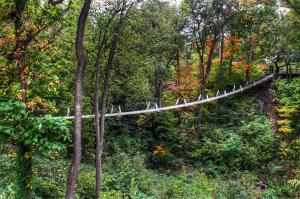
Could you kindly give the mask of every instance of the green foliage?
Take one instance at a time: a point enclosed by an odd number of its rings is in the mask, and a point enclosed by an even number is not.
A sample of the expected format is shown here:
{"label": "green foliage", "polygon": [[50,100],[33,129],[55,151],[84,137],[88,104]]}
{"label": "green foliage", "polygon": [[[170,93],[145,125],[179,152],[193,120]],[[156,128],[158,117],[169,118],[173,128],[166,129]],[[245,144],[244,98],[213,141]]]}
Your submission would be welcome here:
{"label": "green foliage", "polygon": [[14,144],[18,143],[17,153],[15,152],[17,166],[16,169],[17,176],[16,181],[18,186],[16,193],[16,198],[25,197],[30,197],[33,186],[32,162],[32,153],[39,151],[50,154],[54,152],[62,151],[65,147],[62,142],[70,141],[70,132],[68,126],[69,122],[63,119],[57,118],[53,118],[50,116],[40,117],[36,117],[26,114],[26,107],[24,103],[7,101],[4,97],[0,96],[0,116],[4,119],[0,121],[1,139],[2,143],[9,141]]}
{"label": "green foliage", "polygon": [[260,198],[263,199],[277,199],[278,198],[275,190],[271,189],[269,189],[265,191],[260,194]]}
{"label": "green foliage", "polygon": [[[105,125],[105,137],[102,198],[128,198],[147,199],[181,198],[194,199],[199,198],[240,199],[256,197],[255,184],[258,180],[265,180],[268,185],[266,190],[260,194],[260,198],[299,198],[299,159],[300,143],[299,134],[300,78],[295,78],[287,84],[284,80],[276,80],[274,95],[278,104],[278,124],[280,136],[274,133],[271,123],[250,95],[239,96],[203,105],[201,117],[198,107],[138,116],[107,119]],[[150,0],[134,4],[123,22],[113,63],[107,110],[120,105],[122,112],[146,108],[145,101],[155,102],[162,95],[164,106],[173,105],[179,95],[183,99],[194,98],[199,89],[199,59],[196,43],[201,46],[205,66],[212,41],[217,41],[211,55],[212,68],[204,67],[207,72],[206,90],[211,97],[218,89],[222,90],[245,82],[245,69],[250,70],[250,81],[264,74],[266,69],[259,65],[269,59],[279,65],[285,62],[293,64],[299,62],[299,24],[298,5],[295,0],[288,1],[295,11],[279,18],[274,1],[183,1],[178,7],[166,1]],[[24,60],[15,61],[21,50],[16,45],[15,14],[17,1],[0,1],[0,165],[0,199],[26,197],[32,193],[34,198],[64,198],[66,179],[68,173],[71,141],[70,122],[49,115],[64,115],[68,106],[73,104],[73,85],[76,61],[74,41],[80,1],[75,0],[66,11],[68,4],[51,5],[46,1],[28,0],[21,16],[20,41],[25,42]],[[83,112],[91,115],[94,111],[94,92],[95,70],[93,66],[96,61],[98,41],[104,39],[104,48],[100,55],[100,75],[105,70],[113,35],[120,16],[114,10],[119,1],[104,0],[101,4],[93,4],[86,27],[84,48],[89,62],[83,84]],[[76,191],[76,198],[95,198],[95,170],[94,165],[95,137],[93,120],[84,120],[82,130],[83,156]],[[225,43],[223,63],[219,66],[221,31],[226,39],[237,43]],[[22,98],[21,79],[26,81],[26,100]],[[188,82],[178,82],[180,74]],[[236,49],[231,51],[227,48],[231,45]],[[20,183],[25,191],[20,192]]]}
{"label": "green foliage", "polygon": [[70,132],[68,126],[69,122],[63,119],[58,118],[54,118],[50,116],[40,117],[28,117],[25,113],[25,104],[18,102],[0,102],[0,116],[5,119],[0,121],[0,130],[4,133],[1,137],[2,141],[6,141],[9,139],[14,142],[24,143],[24,144],[33,146],[37,149],[49,153],[56,151],[61,151],[64,147],[62,144],[62,142],[70,141]]}
{"label": "green foliage", "polygon": [[[0,122],[0,130],[5,136],[6,137],[10,137],[17,133],[17,132],[21,130],[22,131],[20,124],[21,120],[25,117],[25,106],[23,103],[17,102],[0,102],[0,110],[1,118],[3,118]],[[1,135],[1,139],[4,139],[4,135],[3,138]]]}
{"label": "green foliage", "polygon": [[[261,165],[272,159],[273,155],[275,138],[273,132],[270,121],[265,117],[260,115],[256,116],[257,112],[255,111],[247,110],[251,120],[243,121],[243,118],[240,113],[239,121],[233,122],[237,125],[232,126],[225,123],[225,127],[212,129],[200,136],[198,140],[194,140],[187,156],[194,162],[198,164],[202,162],[207,164],[214,168],[211,164],[218,165],[220,171],[247,169],[260,168]],[[230,119],[234,119],[232,114]],[[238,114],[240,110],[236,110]]]}
{"label": "green foliage", "polygon": [[274,84],[275,90],[274,94],[275,100],[279,103],[279,107],[277,108],[279,117],[280,117],[277,123],[279,126],[279,132],[284,133],[282,134],[289,133],[295,133],[299,132],[300,128],[300,94],[300,78],[296,78],[291,81],[292,82],[287,83],[283,80],[277,80]]}
{"label": "green foliage", "polygon": [[[255,177],[248,173],[241,173],[234,177],[228,180],[228,176],[223,178],[213,179],[208,178],[201,170],[192,170],[188,169],[176,174],[168,173],[159,173],[156,171],[146,169],[143,155],[130,156],[120,151],[114,155],[105,159],[103,167],[104,171],[102,178],[102,198],[108,199],[111,198],[118,199],[125,198],[150,199],[148,198],[159,199],[170,198],[179,199],[183,198],[192,199],[204,198],[202,199],[217,198],[227,199],[250,198],[253,194],[253,185],[255,181]],[[45,198],[52,199],[63,198],[65,192],[66,174],[68,171],[68,162],[60,158],[48,159],[37,157],[34,161],[34,167],[35,178],[34,182],[40,186],[34,186],[33,197],[40,199]],[[83,163],[80,170],[79,174],[76,198],[90,198],[94,196],[95,180],[95,166]],[[1,193],[4,198],[14,198],[14,185],[15,175],[6,176],[6,171],[0,174]],[[13,163],[13,159],[7,156],[1,155],[1,167],[10,169]]]}
{"label": "green foliage", "polygon": [[[277,120],[278,130],[280,133],[286,135],[281,137],[282,138],[279,149],[279,154],[283,159],[289,160],[293,162],[297,165],[297,161],[299,160],[298,156],[299,148],[299,138],[298,138],[300,127],[300,91],[299,87],[300,83],[300,78],[294,78],[291,82],[287,83],[283,80],[278,80],[274,85],[275,89],[274,93],[275,99],[279,104],[278,109],[277,107],[279,119]],[[290,138],[287,140],[286,138]]]}
{"label": "green foliage", "polygon": [[182,159],[180,156],[182,148],[181,137],[179,131],[175,127],[178,123],[177,119],[172,112],[161,112],[163,113],[151,114],[143,115],[139,118],[138,123],[141,133],[143,133],[146,137],[148,133],[148,137],[145,141],[145,143],[151,152],[151,156],[149,150],[149,158],[153,165],[160,167],[170,166],[173,167],[178,167],[182,163]]}

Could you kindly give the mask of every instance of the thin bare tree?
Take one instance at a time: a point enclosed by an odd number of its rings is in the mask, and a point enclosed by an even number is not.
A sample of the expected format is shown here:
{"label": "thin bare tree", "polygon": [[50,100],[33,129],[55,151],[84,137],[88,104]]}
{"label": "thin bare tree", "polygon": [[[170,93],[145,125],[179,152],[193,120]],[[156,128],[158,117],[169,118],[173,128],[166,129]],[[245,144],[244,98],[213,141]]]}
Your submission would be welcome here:
{"label": "thin bare tree", "polygon": [[68,176],[67,183],[66,195],[66,199],[74,199],[75,193],[75,188],[77,175],[80,164],[82,152],[81,139],[82,115],[82,88],[83,78],[87,64],[87,60],[84,52],[83,43],[85,31],[85,26],[90,8],[91,0],[85,0],[78,20],[76,38],[76,55],[78,63],[76,74],[75,87],[75,115],[73,133],[73,144],[74,152],[72,161]]}

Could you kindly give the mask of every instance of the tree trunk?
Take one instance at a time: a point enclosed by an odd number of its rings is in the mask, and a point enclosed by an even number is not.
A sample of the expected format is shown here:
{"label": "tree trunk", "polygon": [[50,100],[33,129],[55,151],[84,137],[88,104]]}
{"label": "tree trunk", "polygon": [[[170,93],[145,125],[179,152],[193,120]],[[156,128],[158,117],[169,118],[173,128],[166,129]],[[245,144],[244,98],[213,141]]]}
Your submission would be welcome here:
{"label": "tree trunk", "polygon": [[101,171],[100,164],[100,158],[101,158],[99,153],[100,151],[100,142],[101,140],[100,135],[100,131],[99,112],[99,89],[100,69],[100,60],[102,51],[105,43],[106,37],[106,31],[103,36],[103,38],[101,38],[101,34],[99,40],[99,45],[98,49],[97,58],[95,66],[96,70],[95,92],[95,102],[94,100],[95,108],[95,119],[96,139],[96,199],[100,198],[100,180],[101,182],[100,175]]}
{"label": "tree trunk", "polygon": [[287,69],[286,73],[287,72],[286,76],[287,74],[287,80],[290,82],[292,79],[292,72],[291,65],[287,60],[286,65]]}
{"label": "tree trunk", "polygon": [[[96,148],[97,152],[96,157],[96,199],[101,198],[101,185],[102,165],[102,157],[104,145],[105,125],[106,102],[108,94],[110,79],[110,75],[113,64],[114,58],[116,51],[119,38],[120,29],[121,29],[123,23],[124,17],[124,11],[126,7],[126,1],[123,1],[119,21],[113,32],[113,37],[109,54],[108,59],[107,65],[105,69],[103,88],[101,99],[100,116],[99,133],[97,133],[97,144]],[[127,14],[133,4],[132,2],[127,11]],[[98,100],[97,103],[98,105]]]}
{"label": "tree trunk", "polygon": [[100,197],[101,188],[102,162],[102,156],[104,144],[105,124],[106,102],[109,88],[110,74],[113,63],[114,56],[115,54],[118,41],[118,37],[116,34],[113,39],[109,55],[107,66],[105,70],[105,74],[104,79],[102,96],[101,97],[100,124],[100,135],[99,137],[100,141],[98,147],[97,159],[98,169],[98,188],[99,194],[97,197],[101,198]]}
{"label": "tree trunk", "polygon": [[100,133],[99,114],[99,78],[100,74],[99,70],[100,54],[99,52],[98,57],[96,63],[96,73],[95,92],[95,119],[96,137],[96,199],[100,198],[99,197],[100,191],[100,164],[99,166],[100,158],[99,154],[100,148]]}
{"label": "tree trunk", "polygon": [[246,69],[245,73],[246,77],[246,81],[248,81],[249,83],[250,79],[250,70],[248,69]]}
{"label": "tree trunk", "polygon": [[200,93],[202,97],[203,98],[204,98],[206,86],[207,80],[209,76],[210,70],[211,72],[212,60],[213,54],[215,47],[217,39],[215,37],[212,45],[209,50],[208,56],[207,57],[206,66],[205,68],[204,61],[204,56],[203,52],[200,53],[198,52],[200,64],[200,77],[201,81],[200,86]]}
{"label": "tree trunk", "polygon": [[200,82],[201,80],[200,85],[200,93],[202,97],[200,98],[202,99],[204,98],[205,92],[205,74],[204,61],[204,57],[203,52],[199,53],[198,51],[199,59],[200,64],[199,62],[199,64]]}
{"label": "tree trunk", "polygon": [[84,38],[85,26],[90,7],[91,0],[85,0],[79,17],[77,26],[76,43],[76,55],[78,63],[76,74],[75,87],[75,113],[73,133],[73,144],[74,152],[72,161],[67,181],[66,199],[74,199],[75,193],[75,188],[77,175],[80,164],[81,158],[81,138],[82,116],[82,83],[85,70],[87,66],[87,60],[84,52],[83,43]]}
{"label": "tree trunk", "polygon": [[[16,44],[13,57],[13,60],[15,60],[18,68],[18,72],[21,88],[21,96],[20,101],[25,104],[27,100],[26,95],[27,89],[26,74],[25,69],[26,71],[25,59],[26,55],[25,54],[26,46],[25,42],[21,38],[22,28],[23,24],[21,19],[27,2],[27,0],[17,0],[15,3],[15,19],[14,23],[15,27],[15,42]],[[17,184],[18,186],[16,196],[17,198],[32,199],[32,170],[31,147],[22,142],[18,143],[17,172]],[[23,120],[21,126],[24,122]]]}
{"label": "tree trunk", "polygon": [[161,79],[159,80],[158,91],[158,106],[159,108],[163,107],[163,80]]}
{"label": "tree trunk", "polygon": [[273,76],[273,80],[278,78],[279,76],[279,74],[280,70],[278,65],[279,57],[280,56],[277,56],[274,64],[275,68]]}
{"label": "tree trunk", "polygon": [[17,178],[18,190],[16,194],[16,198],[32,199],[32,177],[33,173],[32,172],[32,168],[31,147],[23,143],[19,143],[18,146],[17,166],[18,167],[17,172]]}
{"label": "tree trunk", "polygon": [[211,47],[208,54],[206,67],[205,76],[205,82],[208,78],[209,74],[211,70],[212,65],[212,61],[213,55],[217,41],[217,37],[214,38],[214,39]]}
{"label": "tree trunk", "polygon": [[292,67],[290,63],[288,63],[289,67],[289,81],[292,81],[293,77],[292,71]]}
{"label": "tree trunk", "polygon": [[230,77],[232,74],[232,70],[234,55],[234,50],[232,48],[233,48],[235,44],[234,41],[230,41],[231,45],[231,50],[230,49],[231,53],[229,63],[229,68],[228,73]]}
{"label": "tree trunk", "polygon": [[162,73],[160,69],[156,69],[155,76],[155,88],[156,92],[157,102],[158,107],[162,107],[162,98],[163,86]]}
{"label": "tree trunk", "polygon": [[[201,81],[200,84],[200,93],[201,97],[200,100],[204,99],[205,95],[206,83],[205,81],[204,62],[203,54],[200,53],[199,56],[200,65],[199,65],[200,81]],[[199,109],[199,117],[202,118],[203,116],[203,104],[200,104]]]}
{"label": "tree trunk", "polygon": [[293,77],[291,64],[289,62],[289,71],[290,77],[290,81],[292,81]]}
{"label": "tree trunk", "polygon": [[221,35],[221,39],[220,44],[221,42],[220,49],[220,61],[218,70],[216,83],[217,89],[215,90],[219,90],[221,85],[220,84],[222,72],[223,57],[224,45],[224,32],[222,29]]}
{"label": "tree trunk", "polygon": [[289,80],[289,75],[288,64],[286,64],[286,77],[287,83]]}
{"label": "tree trunk", "polygon": [[180,62],[180,52],[179,47],[177,47],[176,52],[176,70],[177,84],[179,85],[181,82],[181,77]]}
{"label": "tree trunk", "polygon": [[228,72],[229,78],[232,74],[232,70],[233,62],[233,57],[232,55],[229,61],[229,67]]}

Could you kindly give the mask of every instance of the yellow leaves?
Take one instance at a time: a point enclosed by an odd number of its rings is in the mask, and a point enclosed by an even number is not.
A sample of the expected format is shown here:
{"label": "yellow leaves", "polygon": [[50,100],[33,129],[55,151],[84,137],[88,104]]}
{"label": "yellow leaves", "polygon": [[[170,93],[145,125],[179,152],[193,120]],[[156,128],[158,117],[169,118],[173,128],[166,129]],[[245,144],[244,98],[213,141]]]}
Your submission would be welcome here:
{"label": "yellow leaves", "polygon": [[47,49],[52,48],[52,46],[47,39],[43,39],[45,40],[40,41],[29,46],[28,48],[34,49],[39,51],[43,51]]}
{"label": "yellow leaves", "polygon": [[58,76],[57,78],[53,78],[53,80],[49,83],[47,88],[49,92],[50,91],[56,91],[56,87],[58,86],[59,82]]}
{"label": "yellow leaves", "polygon": [[41,104],[42,102],[41,98],[37,96],[37,98],[36,96],[33,100],[26,103],[26,107],[30,109],[31,108],[38,104]]}
{"label": "yellow leaves", "polygon": [[289,133],[290,133],[294,130],[291,128],[291,123],[292,123],[291,121],[287,119],[282,119],[284,120],[277,120],[276,123],[277,124],[280,126],[278,129],[279,132],[284,134]]}
{"label": "yellow leaves", "polygon": [[152,152],[154,156],[155,155],[161,155],[161,156],[165,155],[166,151],[166,146],[164,145],[160,145],[156,147],[155,147]]}
{"label": "yellow leaves", "polygon": [[292,180],[288,180],[288,184],[289,184],[295,189],[300,189],[300,180],[298,179],[290,179]]}
{"label": "yellow leaves", "polygon": [[279,125],[278,131],[281,133],[285,134],[290,133],[294,130],[291,128],[291,121],[287,119],[281,119],[283,120],[278,120],[277,119],[276,124]]}
{"label": "yellow leaves", "polygon": [[290,125],[291,123],[291,121],[286,119],[282,119],[284,120],[279,120],[275,122],[279,125]]}
{"label": "yellow leaves", "polygon": [[277,109],[277,110],[279,114],[280,117],[284,117],[288,118],[292,117],[295,112],[296,114],[297,109],[295,107],[289,106],[282,106],[278,108]]}
{"label": "yellow leaves", "polygon": [[30,159],[31,155],[31,153],[29,152],[25,152],[24,157],[25,161],[26,160]]}
{"label": "yellow leaves", "polygon": [[15,143],[17,141],[17,137],[15,136],[11,136],[9,139],[10,142]]}
{"label": "yellow leaves", "polygon": [[280,133],[287,134],[292,132],[294,130],[288,126],[281,126],[283,127],[279,127],[278,130]]}
{"label": "yellow leaves", "polygon": [[13,158],[17,157],[17,153],[14,151],[10,151],[8,155],[8,156]]}
{"label": "yellow leaves", "polygon": [[51,157],[54,158],[56,158],[60,156],[60,153],[57,151],[55,151],[51,153]]}
{"label": "yellow leaves", "polygon": [[56,87],[54,87],[50,84],[49,84],[47,89],[49,90],[47,91],[56,91]]}
{"label": "yellow leaves", "polygon": [[38,29],[36,25],[31,21],[27,20],[29,21],[25,21],[23,24],[23,27],[21,27],[29,31],[30,32],[34,32],[38,31]]}
{"label": "yellow leaves", "polygon": [[16,91],[15,95],[16,95],[19,101],[22,101],[23,99],[23,94],[26,93],[26,90],[20,90]]}
{"label": "yellow leaves", "polygon": [[5,26],[2,30],[3,33],[13,33],[13,28],[8,26],[6,28]]}
{"label": "yellow leaves", "polygon": [[291,118],[292,120],[293,116],[297,111],[298,110],[294,107],[290,106],[282,106],[278,108],[277,107],[278,114],[281,119],[276,121],[276,124],[279,126],[278,131],[281,133],[285,134],[292,133],[293,129],[292,127],[292,123]]}
{"label": "yellow leaves", "polygon": [[31,182],[27,184],[26,187],[26,188],[31,190],[33,187]]}
{"label": "yellow leaves", "polygon": [[27,102],[26,105],[27,109],[27,113],[28,111],[29,113],[37,110],[40,108],[42,108],[46,110],[51,110],[49,111],[57,112],[57,110],[52,104],[45,102],[43,102],[41,97],[37,96],[32,99],[32,100]]}
{"label": "yellow leaves", "polygon": [[32,172],[35,174],[37,174],[39,170],[36,168],[32,168]]}

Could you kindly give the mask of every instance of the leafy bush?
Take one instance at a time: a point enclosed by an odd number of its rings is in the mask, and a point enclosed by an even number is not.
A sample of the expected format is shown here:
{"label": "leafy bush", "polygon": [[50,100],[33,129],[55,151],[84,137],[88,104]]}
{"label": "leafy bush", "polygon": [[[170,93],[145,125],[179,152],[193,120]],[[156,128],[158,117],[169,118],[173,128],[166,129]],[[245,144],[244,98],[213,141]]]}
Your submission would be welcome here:
{"label": "leafy bush", "polygon": [[274,84],[275,89],[273,93],[275,99],[279,104],[278,111],[279,119],[277,123],[279,127],[278,131],[284,134],[295,133],[299,132],[300,128],[300,78],[294,78],[291,82],[287,83],[286,81],[282,80],[277,80]]}
{"label": "leafy bush", "polygon": [[182,162],[181,154],[182,150],[182,142],[181,144],[182,139],[177,128],[178,121],[173,112],[163,112],[158,114],[150,114],[141,116],[138,121],[139,129],[145,137],[150,136],[145,139],[145,144],[148,149],[148,156],[151,162],[154,167],[178,167]]}
{"label": "leafy bush", "polygon": [[261,193],[260,196],[261,199],[277,199],[278,198],[275,190],[271,189],[267,189],[267,190]]}
{"label": "leafy bush", "polygon": [[191,149],[188,154],[191,159],[195,161],[200,161],[208,163],[211,162],[217,165],[221,166],[222,170],[228,170],[225,168],[230,168],[231,170],[242,169],[246,169],[258,167],[265,162],[273,157],[274,140],[275,140],[271,125],[268,119],[262,116],[257,116],[253,121],[249,121],[236,130],[226,129],[216,129],[212,132],[205,134],[204,137],[199,140],[194,141]]}

